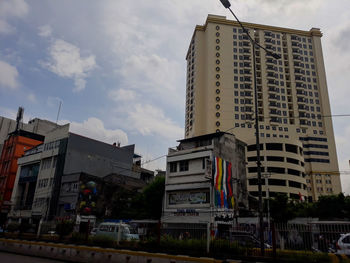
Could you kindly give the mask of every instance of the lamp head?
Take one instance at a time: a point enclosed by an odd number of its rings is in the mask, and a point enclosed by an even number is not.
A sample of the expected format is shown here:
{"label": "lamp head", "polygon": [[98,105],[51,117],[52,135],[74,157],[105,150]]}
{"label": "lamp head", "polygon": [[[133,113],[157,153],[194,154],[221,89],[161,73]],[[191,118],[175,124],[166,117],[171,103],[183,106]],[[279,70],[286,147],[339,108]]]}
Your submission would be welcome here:
{"label": "lamp head", "polygon": [[220,0],[220,1],[223,5],[225,8],[229,8],[231,5],[229,1],[230,0]]}

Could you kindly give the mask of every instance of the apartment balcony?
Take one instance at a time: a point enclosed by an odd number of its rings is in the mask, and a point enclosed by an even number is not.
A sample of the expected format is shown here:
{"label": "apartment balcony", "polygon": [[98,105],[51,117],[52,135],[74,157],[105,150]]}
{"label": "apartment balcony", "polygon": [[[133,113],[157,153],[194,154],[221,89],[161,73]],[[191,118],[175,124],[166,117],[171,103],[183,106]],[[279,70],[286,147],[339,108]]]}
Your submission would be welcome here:
{"label": "apartment balcony", "polygon": [[271,125],[276,124],[278,124],[282,122],[281,118],[280,117],[276,117],[274,116],[270,118],[270,123]]}
{"label": "apartment balcony", "polygon": [[250,69],[244,69],[244,74],[247,75],[251,75],[252,73]]}
{"label": "apartment balcony", "polygon": [[279,103],[278,103],[275,101],[270,101],[269,103],[269,107],[272,108],[279,108]]}
{"label": "apartment balcony", "polygon": [[269,57],[266,61],[266,65],[273,65],[273,67],[276,63],[276,61],[270,58]]}
{"label": "apartment balcony", "polygon": [[268,72],[267,72],[266,76],[269,77],[275,78],[275,73],[270,71]]}
{"label": "apartment balcony", "polygon": [[243,55],[243,60],[251,60],[251,56]]}
{"label": "apartment balcony", "polygon": [[300,43],[296,41],[292,41],[292,45],[291,43],[292,49],[294,47],[301,48],[302,47],[301,43]]}
{"label": "apartment balcony", "polygon": [[275,78],[267,78],[267,84],[270,85],[275,85],[276,83]]}
{"label": "apartment balcony", "polygon": [[253,113],[253,108],[248,106],[245,106],[245,112],[248,113],[246,112],[250,113]]}
{"label": "apartment balcony", "polygon": [[291,40],[301,41],[301,38],[297,36],[293,35],[291,36]]}
{"label": "apartment balcony", "polygon": [[246,106],[247,105],[253,105],[253,100],[251,99],[247,99],[247,98],[244,100]]}
{"label": "apartment balcony", "polygon": [[279,89],[273,86],[269,86],[268,89],[268,91],[274,93],[278,93],[279,91]]}
{"label": "apartment balcony", "polygon": [[308,121],[307,119],[301,119],[303,118],[299,119],[299,124],[302,126],[309,126]]}
{"label": "apartment balcony", "polygon": [[306,106],[303,104],[298,104],[298,108],[299,112],[306,112],[307,110],[306,111]]}
{"label": "apartment balcony", "polygon": [[247,62],[244,62],[243,64],[244,68],[251,68],[251,63]]}
{"label": "apartment balcony", "polygon": [[272,116],[277,117],[281,116],[281,111],[276,109],[271,109],[270,112],[271,118]]}
{"label": "apartment balcony", "polygon": [[269,71],[272,72],[270,71],[274,72],[275,70],[275,66],[271,64],[268,64],[266,67],[267,71]]}
{"label": "apartment balcony", "polygon": [[274,94],[269,94],[269,98],[268,96],[269,101],[278,101],[281,99],[279,97]]}

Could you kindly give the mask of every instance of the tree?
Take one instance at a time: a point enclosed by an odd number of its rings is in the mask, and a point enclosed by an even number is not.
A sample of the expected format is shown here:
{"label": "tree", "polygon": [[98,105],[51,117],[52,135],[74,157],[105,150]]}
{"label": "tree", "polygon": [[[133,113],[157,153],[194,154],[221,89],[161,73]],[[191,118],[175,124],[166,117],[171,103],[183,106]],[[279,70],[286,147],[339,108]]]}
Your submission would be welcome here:
{"label": "tree", "polygon": [[118,190],[109,195],[110,197],[109,202],[112,212],[111,217],[119,219],[160,219],[162,211],[162,202],[164,194],[165,188],[165,177],[156,177],[149,185],[145,187],[141,193],[123,188],[118,188]]}
{"label": "tree", "polygon": [[[341,193],[337,195],[324,196],[320,196],[318,201],[317,204],[317,209],[318,217],[321,219],[344,219],[347,212],[345,211],[347,202],[344,200],[346,199],[343,193]],[[346,198],[349,199],[349,197]]]}
{"label": "tree", "polygon": [[160,218],[162,214],[162,210],[163,198],[165,190],[165,177],[156,177],[154,181],[145,188],[142,194],[143,196],[143,201],[144,205],[145,213],[148,219],[160,219]]}
{"label": "tree", "polygon": [[277,194],[276,197],[271,199],[270,202],[270,213],[275,222],[280,223],[284,223],[294,218],[295,216],[295,211],[294,206],[292,202],[288,202],[288,196],[285,194]]}
{"label": "tree", "polygon": [[60,239],[65,236],[70,234],[73,230],[74,226],[74,222],[73,221],[65,220],[57,223],[56,228],[56,233],[59,235]]}

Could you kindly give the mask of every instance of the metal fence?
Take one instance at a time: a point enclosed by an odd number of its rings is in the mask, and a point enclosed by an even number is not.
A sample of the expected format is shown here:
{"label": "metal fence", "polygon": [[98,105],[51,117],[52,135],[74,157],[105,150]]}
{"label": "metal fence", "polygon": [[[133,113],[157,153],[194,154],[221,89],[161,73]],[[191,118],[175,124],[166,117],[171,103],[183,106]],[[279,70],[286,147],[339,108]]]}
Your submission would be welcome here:
{"label": "metal fence", "polygon": [[[205,224],[162,224],[160,233],[163,240],[172,238],[174,244],[181,241],[189,243],[189,241],[196,241],[196,249],[206,252],[210,249],[210,254],[215,255],[227,253],[246,256],[260,256],[260,248],[259,225],[256,223],[243,223],[231,222],[231,223],[211,225]],[[266,223],[264,229],[264,240],[265,256],[272,256],[274,251],[292,250],[297,251],[305,251],[335,253],[337,249],[336,244],[341,234],[350,233],[350,222],[338,221],[331,221],[327,222],[317,221],[310,222],[269,224]]]}
{"label": "metal fence", "polygon": [[277,248],[284,250],[284,249],[301,250],[317,251],[328,252],[336,252],[336,243],[340,237],[340,235],[346,233],[350,233],[350,222],[337,221],[333,221],[325,222],[319,221],[321,222],[312,222],[304,224],[275,224],[276,234]]}

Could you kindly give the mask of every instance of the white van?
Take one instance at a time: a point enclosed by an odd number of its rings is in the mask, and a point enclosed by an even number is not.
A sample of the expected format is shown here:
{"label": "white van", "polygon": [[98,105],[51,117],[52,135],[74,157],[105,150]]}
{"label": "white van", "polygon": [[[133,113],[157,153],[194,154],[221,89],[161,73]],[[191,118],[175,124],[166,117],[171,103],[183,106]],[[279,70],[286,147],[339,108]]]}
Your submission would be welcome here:
{"label": "white van", "polygon": [[139,240],[139,235],[137,234],[131,233],[131,229],[130,226],[124,223],[123,223],[104,222],[99,225],[96,232],[96,236],[106,236],[110,237],[119,242],[124,240],[128,241],[135,240]]}

